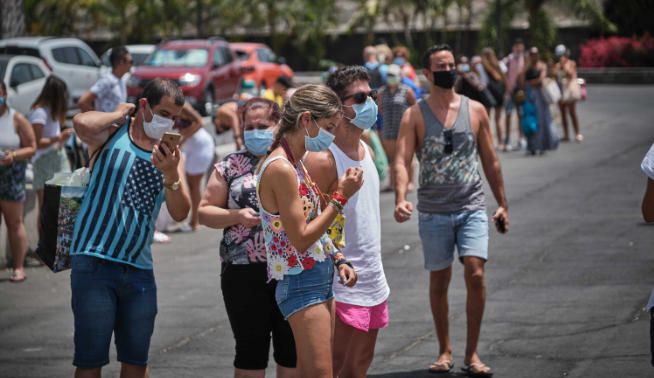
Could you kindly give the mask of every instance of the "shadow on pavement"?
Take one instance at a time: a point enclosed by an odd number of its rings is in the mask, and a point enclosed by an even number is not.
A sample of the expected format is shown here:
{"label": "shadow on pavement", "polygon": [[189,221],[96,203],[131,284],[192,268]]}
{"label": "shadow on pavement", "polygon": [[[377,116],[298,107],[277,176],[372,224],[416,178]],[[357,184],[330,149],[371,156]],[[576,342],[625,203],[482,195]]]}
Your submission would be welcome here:
{"label": "shadow on pavement", "polygon": [[461,372],[453,371],[449,373],[431,373],[424,369],[408,371],[393,372],[380,374],[370,374],[366,376],[369,378],[428,378],[439,378],[462,377],[468,377],[465,373]]}

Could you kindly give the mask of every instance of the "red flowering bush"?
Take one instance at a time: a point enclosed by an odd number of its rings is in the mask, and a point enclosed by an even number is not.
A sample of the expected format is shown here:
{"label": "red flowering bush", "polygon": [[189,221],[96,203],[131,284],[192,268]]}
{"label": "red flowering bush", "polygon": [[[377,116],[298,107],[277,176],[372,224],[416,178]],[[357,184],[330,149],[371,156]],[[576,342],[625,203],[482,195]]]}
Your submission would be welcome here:
{"label": "red flowering bush", "polygon": [[654,66],[654,38],[648,32],[642,36],[629,38],[625,37],[613,37],[587,40],[581,47],[581,54],[579,62],[581,67],[633,67]]}

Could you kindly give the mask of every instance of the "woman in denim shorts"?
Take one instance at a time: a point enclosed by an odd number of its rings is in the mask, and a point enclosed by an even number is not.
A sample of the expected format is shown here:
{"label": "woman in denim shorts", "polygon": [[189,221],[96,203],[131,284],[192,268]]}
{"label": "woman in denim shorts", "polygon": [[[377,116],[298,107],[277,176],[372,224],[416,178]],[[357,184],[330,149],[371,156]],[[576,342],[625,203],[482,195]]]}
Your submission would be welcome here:
{"label": "woman in denim shorts", "polygon": [[240,112],[241,121],[244,127],[245,148],[228,155],[216,165],[200,204],[199,221],[210,228],[224,229],[223,238],[220,243],[221,271],[221,287],[226,310],[233,331],[236,352],[234,360],[235,376],[264,376],[268,362],[271,337],[274,350],[274,358],[277,365],[277,378],[295,377],[296,353],[291,328],[278,309],[275,299],[276,282],[267,282],[266,271],[266,252],[260,218],[257,214],[259,206],[256,196],[255,169],[261,158],[265,156],[273,140],[273,133],[281,115],[277,103],[260,98],[253,98],[244,104]]}
{"label": "woman in denim shorts", "polygon": [[28,244],[23,217],[25,196],[25,173],[28,160],[34,155],[36,147],[35,137],[31,126],[23,115],[9,107],[7,100],[7,91],[5,83],[0,80],[0,216],[4,217],[8,233],[14,269],[9,282],[23,282],[26,278],[24,267],[24,262]]}
{"label": "woman in denim shorts", "polygon": [[347,287],[356,283],[356,273],[340,252],[336,252],[326,232],[349,198],[362,186],[362,170],[353,168],[347,171],[339,180],[337,189],[322,212],[320,208],[319,190],[312,181],[300,159],[308,151],[319,151],[327,149],[334,137],[329,131],[338,125],[342,116],[342,105],[336,94],[330,89],[322,85],[306,85],[297,89],[285,105],[278,131],[272,150],[259,170],[257,188],[260,206],[259,211],[264,232],[269,278],[277,280],[276,301],[282,313],[288,320],[292,328],[297,350],[299,375],[303,377],[332,377],[332,341],[334,318],[334,311],[332,286],[334,269],[338,269],[339,277]]}

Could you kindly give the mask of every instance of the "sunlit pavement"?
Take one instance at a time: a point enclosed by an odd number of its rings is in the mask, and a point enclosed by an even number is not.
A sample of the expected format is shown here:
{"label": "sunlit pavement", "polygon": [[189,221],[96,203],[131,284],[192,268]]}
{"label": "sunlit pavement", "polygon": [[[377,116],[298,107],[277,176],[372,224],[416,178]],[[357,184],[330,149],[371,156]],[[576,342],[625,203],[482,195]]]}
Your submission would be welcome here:
{"label": "sunlit pavement", "polygon": [[[488,297],[479,350],[482,359],[494,369],[498,377],[649,377],[654,370],[649,363],[649,319],[643,308],[654,285],[654,228],[642,224],[639,206],[646,181],[638,166],[654,137],[653,86],[590,86],[588,102],[578,105],[585,142],[562,144],[559,150],[540,157],[526,157],[521,151],[500,154],[510,205],[510,233],[503,237],[491,232],[490,260],[487,266]],[[204,228],[195,233],[172,234],[172,243],[153,247],[158,285],[159,311],[150,357],[152,377],[231,377],[234,345],[220,291],[218,247],[220,232]],[[68,272],[53,274],[45,268],[30,268],[27,282],[18,285],[0,281],[0,377],[72,377],[73,329]],[[383,259],[391,290],[389,327],[381,331],[371,372],[374,377],[427,377],[426,366],[435,359],[438,350],[427,297],[427,274],[423,269],[416,215],[408,223],[399,225],[392,220],[393,194],[382,194]],[[450,292],[450,330],[457,372],[462,365],[465,345],[465,291],[460,263],[456,262]],[[105,376],[117,376],[119,369],[112,346],[111,364],[105,368]],[[488,187],[486,191],[489,214],[496,208]]]}

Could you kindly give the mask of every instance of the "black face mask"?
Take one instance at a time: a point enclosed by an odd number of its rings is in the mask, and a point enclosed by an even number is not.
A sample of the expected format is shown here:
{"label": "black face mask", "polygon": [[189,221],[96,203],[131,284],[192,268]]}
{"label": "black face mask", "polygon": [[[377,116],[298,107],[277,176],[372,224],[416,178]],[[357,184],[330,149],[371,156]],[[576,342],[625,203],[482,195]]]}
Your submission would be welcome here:
{"label": "black face mask", "polygon": [[447,70],[443,71],[434,71],[432,72],[435,85],[442,88],[447,89],[451,89],[454,85],[457,73],[456,70]]}

